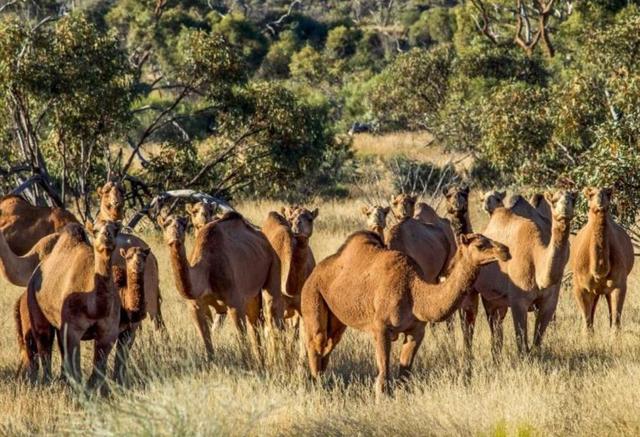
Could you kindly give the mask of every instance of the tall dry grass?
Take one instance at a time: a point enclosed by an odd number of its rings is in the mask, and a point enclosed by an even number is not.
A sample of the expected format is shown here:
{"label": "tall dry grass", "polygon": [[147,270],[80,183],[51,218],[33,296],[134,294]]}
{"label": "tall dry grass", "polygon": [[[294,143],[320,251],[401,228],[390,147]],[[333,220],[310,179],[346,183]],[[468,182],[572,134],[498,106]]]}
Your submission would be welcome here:
{"label": "tall dry grass", "polygon": [[[617,336],[610,335],[603,305],[598,313],[594,338],[583,337],[577,309],[568,290],[563,290],[555,322],[549,329],[542,352],[524,360],[516,356],[513,330],[509,317],[506,322],[506,347],[499,363],[494,363],[490,354],[489,330],[481,313],[474,343],[475,360],[470,374],[464,373],[460,358],[461,336],[457,328],[452,339],[443,327],[430,328],[416,361],[414,376],[408,384],[395,387],[394,395],[376,404],[372,390],[375,368],[372,343],[368,335],[349,330],[332,358],[328,372],[320,384],[309,381],[305,367],[297,366],[295,345],[290,333],[280,339],[287,347],[265,349],[265,366],[256,361],[251,352],[239,346],[228,323],[214,335],[215,355],[208,361],[202,344],[188,316],[186,304],[176,293],[170,273],[167,252],[157,234],[146,235],[159,259],[168,337],[162,337],[145,324],[131,355],[131,387],[124,389],[113,385],[110,397],[99,398],[75,391],[58,382],[43,386],[31,386],[15,380],[18,357],[11,308],[21,289],[3,284],[0,300],[0,388],[0,435],[66,434],[71,435],[374,435],[607,435],[640,433],[640,418],[636,410],[640,402],[640,305],[638,295],[638,272],[634,270],[624,314],[624,330]],[[361,227],[363,222],[353,202],[322,203],[312,244],[318,260],[333,252],[350,232]],[[260,223],[268,210],[278,207],[274,203],[250,202],[237,207],[256,223]],[[477,228],[483,227],[478,202],[474,201],[472,219]],[[91,358],[90,344],[85,345],[82,353],[86,376]],[[399,344],[395,344],[393,361],[397,367]]]}

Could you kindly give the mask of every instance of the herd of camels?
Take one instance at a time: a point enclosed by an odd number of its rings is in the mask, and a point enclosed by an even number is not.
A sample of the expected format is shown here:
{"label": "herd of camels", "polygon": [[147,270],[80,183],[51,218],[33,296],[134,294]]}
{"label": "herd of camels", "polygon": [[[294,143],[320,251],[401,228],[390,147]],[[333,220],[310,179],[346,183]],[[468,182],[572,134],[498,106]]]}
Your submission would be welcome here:
{"label": "herd of camels", "polygon": [[[466,355],[471,353],[474,328],[481,298],[491,330],[493,354],[502,349],[504,317],[511,308],[519,352],[529,352],[527,312],[535,311],[533,346],[540,347],[546,329],[554,316],[566,264],[572,269],[574,294],[587,330],[592,330],[596,304],[603,295],[609,307],[610,324],[618,329],[634,257],[631,239],[609,214],[612,189],[586,188],[583,192],[589,204],[588,221],[569,245],[569,234],[577,193],[561,190],[528,199],[495,191],[483,195],[484,208],[491,218],[483,233],[474,233],[468,216],[468,187],[453,186],[445,189],[446,217],[439,216],[433,208],[406,194],[395,196],[389,206],[363,206],[367,229],[353,233],[335,253],[317,264],[309,243],[318,211],[296,206],[269,213],[261,229],[253,225],[235,211],[216,216],[211,204],[201,203],[186,205],[195,236],[189,257],[184,246],[188,220],[178,215],[164,215],[158,221],[170,253],[171,268],[178,293],[186,300],[208,355],[212,354],[211,330],[214,313],[226,314],[238,331],[240,340],[255,335],[259,322],[278,329],[299,328],[302,355],[306,352],[311,373],[315,378],[327,369],[330,355],[348,327],[373,334],[378,372],[375,393],[389,392],[391,343],[403,334],[399,378],[408,377],[428,323],[450,321],[457,311],[460,315]],[[119,183],[108,182],[99,190],[100,210],[95,221],[82,226],[71,213],[61,209],[32,206],[19,196],[0,197],[0,273],[8,282],[26,288],[15,304],[15,317],[21,360],[19,375],[31,380],[51,378],[51,356],[55,339],[62,355],[62,377],[80,382],[80,341],[94,341],[94,363],[88,386],[102,387],[111,350],[116,347],[113,379],[123,382],[128,354],[143,318],[151,319],[158,330],[163,330],[158,261],[146,243],[121,227],[125,201]],[[398,221],[387,227],[387,216],[391,211]]]}

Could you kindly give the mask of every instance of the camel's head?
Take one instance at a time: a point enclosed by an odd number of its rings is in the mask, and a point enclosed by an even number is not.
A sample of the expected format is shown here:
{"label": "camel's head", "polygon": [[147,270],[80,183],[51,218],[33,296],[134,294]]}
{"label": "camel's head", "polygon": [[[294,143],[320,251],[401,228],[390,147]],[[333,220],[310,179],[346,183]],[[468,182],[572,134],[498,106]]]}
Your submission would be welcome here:
{"label": "camel's head", "polygon": [[494,211],[498,207],[504,206],[503,201],[506,196],[506,191],[499,191],[493,190],[495,191],[490,191],[483,194],[482,198],[483,202],[483,208],[490,216]]}
{"label": "camel's head", "polygon": [[163,229],[163,233],[164,239],[167,244],[183,243],[188,222],[186,218],[172,215],[165,216],[167,217],[161,216],[158,219],[158,223]]}
{"label": "camel's head", "polygon": [[313,232],[313,222],[318,216],[319,212],[317,208],[310,210],[306,208],[298,206],[282,208],[282,213],[290,224],[294,235],[301,237],[310,238]]}
{"label": "camel's head", "polygon": [[112,181],[108,181],[105,185],[98,189],[98,193],[101,199],[100,207],[100,211],[103,218],[115,221],[122,220],[124,208],[124,191],[120,183]]}
{"label": "camel's head", "polygon": [[552,216],[554,220],[568,222],[574,217],[574,207],[577,196],[576,192],[565,190],[559,190],[554,193],[547,192],[544,196],[551,207],[552,211]]}
{"label": "camel's head", "polygon": [[607,212],[613,195],[613,188],[602,188],[588,187],[583,190],[583,194],[584,194],[588,202],[590,210],[594,212]]}
{"label": "camel's head", "polygon": [[208,223],[212,221],[214,212],[214,206],[208,203],[202,202],[197,202],[199,203],[189,204],[186,205],[186,210],[189,215],[191,219],[192,224],[196,230],[200,229]]}
{"label": "camel's head", "polygon": [[121,229],[121,223],[114,221],[99,221],[92,226],[88,231],[92,233],[94,241],[94,246],[97,251],[104,254],[111,254],[115,247],[117,236]]}
{"label": "camel's head", "polygon": [[361,212],[367,217],[367,227],[370,229],[380,229],[384,230],[386,227],[386,217],[390,211],[390,207],[384,207],[377,205],[372,206],[362,206]]}
{"label": "camel's head", "polygon": [[405,194],[400,194],[391,198],[391,208],[395,217],[400,220],[413,217],[415,210],[416,196],[409,195]]}
{"label": "camel's head", "polygon": [[121,247],[120,251],[120,255],[125,259],[127,270],[133,273],[140,274],[144,272],[145,263],[148,256],[150,252],[150,248],[134,247],[130,247],[126,249]]}
{"label": "camel's head", "polygon": [[511,257],[508,247],[502,244],[488,238],[481,234],[473,233],[475,234],[461,234],[458,238],[458,245],[464,256],[468,256],[476,265],[484,265],[498,261],[508,261]]}
{"label": "camel's head", "polygon": [[468,205],[469,187],[465,185],[466,186],[455,186],[447,187],[443,188],[443,194],[445,197],[447,204],[447,211],[450,213],[455,213],[464,212],[468,210]]}

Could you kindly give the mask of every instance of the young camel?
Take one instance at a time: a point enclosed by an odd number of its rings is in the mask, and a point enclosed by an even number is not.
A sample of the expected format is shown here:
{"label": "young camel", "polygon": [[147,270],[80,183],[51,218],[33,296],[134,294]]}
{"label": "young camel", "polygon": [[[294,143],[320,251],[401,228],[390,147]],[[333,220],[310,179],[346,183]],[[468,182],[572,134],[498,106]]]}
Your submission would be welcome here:
{"label": "young camel", "polygon": [[208,203],[202,202],[199,202],[191,204],[187,204],[185,208],[191,220],[195,233],[199,232],[204,226],[213,220],[214,216],[214,206]]}
{"label": "young camel", "polygon": [[[154,323],[156,329],[165,329],[161,308],[162,300],[159,285],[159,273],[157,257],[150,251],[146,259],[144,272],[145,302],[146,311]],[[124,191],[120,183],[109,181],[97,191],[101,199],[100,206],[95,223],[99,224],[105,221],[121,221],[124,217]],[[120,249],[126,250],[137,247],[145,250],[149,250],[148,244],[140,238],[132,234],[121,232],[117,237],[113,263],[121,271],[126,272],[126,261]],[[87,222],[87,229],[91,231],[93,224]]]}
{"label": "young camel", "polygon": [[111,258],[120,224],[112,222],[103,222],[95,227],[93,248],[88,241],[83,228],[78,224],[71,224],[64,228],[54,248],[34,272],[27,287],[27,301],[30,325],[38,356],[42,361],[45,379],[50,377],[51,354],[54,332],[58,331],[58,338],[63,358],[63,366],[66,375],[76,381],[80,381],[80,341],[94,339],[94,367],[87,385],[94,387],[100,384],[105,373],[108,357],[118,337],[120,318],[120,298],[112,279]]}
{"label": "young camel", "polygon": [[[495,357],[501,349],[503,334],[502,326],[507,310],[511,308],[516,334],[517,345],[520,353],[528,352],[527,311],[536,310],[536,318],[533,345],[540,348],[545,331],[555,312],[565,265],[568,261],[570,228],[576,195],[567,191],[558,191],[554,195],[544,194],[552,209],[552,221],[548,222],[539,212],[520,196],[507,200],[504,205],[495,207],[485,232],[488,237],[509,245],[512,257],[509,262],[503,262],[483,268],[474,286],[475,291],[480,293],[492,333],[492,350]],[[470,337],[467,342],[471,343]]]}
{"label": "young camel", "polygon": [[573,274],[573,288],[576,301],[583,314],[586,330],[592,331],[596,305],[601,295],[605,296],[609,308],[610,322],[618,331],[621,323],[621,316],[627,289],[627,278],[631,271],[634,263],[634,256],[632,242],[625,230],[615,222],[609,211],[613,190],[609,188],[585,188],[583,192],[589,203],[588,221],[578,233],[573,243],[571,254],[571,263]]}
{"label": "young camel", "polygon": [[386,220],[387,216],[390,211],[390,207],[384,207],[377,205],[370,206],[363,205],[361,209],[362,214],[366,216],[366,225],[368,230],[377,234],[384,241],[384,232],[386,228]]}
{"label": "young camel", "polygon": [[[203,227],[197,235],[190,257],[187,259],[184,243],[187,221],[182,217],[169,216],[160,220],[159,224],[164,228],[164,241],[169,247],[172,269],[177,290],[181,296],[192,302],[191,312],[204,342],[207,355],[213,355],[210,328],[212,321],[210,306],[218,313],[228,313],[239,333],[243,334],[246,328],[245,317],[249,320],[252,328],[258,323],[261,299],[261,289],[267,321],[274,320],[280,327],[283,316],[283,310],[280,281],[280,264],[269,242],[264,235],[247,224],[241,215],[233,212],[226,214]],[[251,329],[252,337],[256,333]]]}
{"label": "young camel", "polygon": [[77,223],[77,219],[69,212],[60,208],[54,208],[33,206],[21,197],[11,195],[0,198],[0,228],[12,252],[18,255],[25,255],[40,240],[46,236],[58,232],[66,225],[70,223]]}
{"label": "young camel", "polygon": [[400,361],[400,377],[409,376],[415,355],[423,339],[426,323],[443,321],[457,308],[465,292],[473,283],[481,266],[499,260],[506,261],[509,256],[508,248],[479,234],[461,236],[451,275],[444,282],[437,284],[426,283],[422,278],[419,266],[409,257],[397,251],[385,249],[382,240],[373,232],[361,231],[352,234],[337,252],[320,263],[312,273],[302,290],[302,312],[306,328],[307,351],[311,373],[315,378],[327,368],[330,354],[340,340],[347,326],[370,333],[374,336],[378,374],[376,385],[377,395],[386,392],[388,387],[391,342],[396,340],[402,332],[405,336]]}

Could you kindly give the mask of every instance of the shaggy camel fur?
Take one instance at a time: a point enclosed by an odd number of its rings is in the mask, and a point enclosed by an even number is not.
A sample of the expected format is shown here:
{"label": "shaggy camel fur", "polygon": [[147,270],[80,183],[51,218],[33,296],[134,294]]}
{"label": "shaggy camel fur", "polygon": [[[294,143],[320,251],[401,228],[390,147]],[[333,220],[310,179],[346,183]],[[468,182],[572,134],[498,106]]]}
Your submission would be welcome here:
{"label": "shaggy camel fur", "polygon": [[200,229],[213,220],[214,216],[214,206],[208,203],[202,202],[198,202],[191,204],[187,204],[185,208],[191,220],[192,225],[196,233],[200,231]]}
{"label": "shaggy camel fur", "polygon": [[103,378],[110,352],[118,338],[120,318],[120,299],[111,275],[111,256],[115,246],[116,235],[119,230],[119,224],[112,222],[103,222],[94,229],[94,246],[88,242],[83,228],[78,224],[71,224],[64,228],[54,248],[34,272],[27,287],[27,300],[31,330],[39,357],[42,361],[45,378],[50,376],[51,354],[54,332],[58,331],[58,338],[63,356],[63,365],[66,375],[80,382],[80,344],[82,340],[95,339],[93,371],[88,383],[90,387],[98,386]]}
{"label": "shaggy camel fur", "polygon": [[391,209],[395,218],[398,220],[401,220],[414,217],[415,206],[416,202],[416,197],[411,195],[403,194],[399,194],[391,198]]}
{"label": "shaggy camel fur", "polygon": [[[157,329],[164,329],[165,327],[161,311],[161,304],[162,300],[159,285],[159,272],[157,259],[151,251],[147,257],[144,271],[145,303],[146,311]],[[101,198],[100,207],[95,223],[99,224],[105,221],[121,221],[124,217],[124,192],[122,186],[118,183],[109,181],[97,191]],[[121,249],[126,250],[130,248],[138,247],[145,250],[149,249],[148,244],[140,238],[128,233],[120,232],[116,241],[116,249],[113,256],[113,265],[121,271],[126,272],[127,267]],[[91,232],[93,224],[87,222],[86,227]]]}
{"label": "shaggy camel fur", "polygon": [[386,228],[386,220],[387,216],[390,211],[390,207],[383,207],[378,205],[370,206],[363,205],[361,209],[362,214],[366,216],[366,225],[368,230],[377,234],[384,240],[384,232]]}
{"label": "shaggy camel fur", "polygon": [[19,256],[12,251],[7,242],[2,231],[0,231],[0,275],[11,284],[18,286],[26,287],[33,272],[42,259],[51,251],[59,236],[59,233],[50,234],[44,237],[35,244],[25,255]]}
{"label": "shaggy camel fur", "polygon": [[[536,348],[540,346],[546,329],[554,314],[557,305],[564,268],[568,260],[570,227],[576,194],[568,191],[558,191],[554,195],[544,194],[552,209],[552,221],[548,222],[525,200],[519,196],[506,200],[504,206],[495,207],[485,231],[487,236],[508,245],[511,251],[512,259],[508,262],[501,262],[482,269],[473,289],[481,295],[492,333],[492,350],[495,356],[502,348],[502,324],[508,308],[511,308],[514,322],[518,349],[522,354],[528,351],[527,312],[536,309],[536,319],[533,343]],[[471,343],[470,337],[466,342]]]}
{"label": "shaggy camel fur", "polygon": [[616,223],[609,212],[609,208],[613,192],[612,189],[586,188],[583,192],[589,203],[588,221],[578,233],[572,245],[571,262],[573,274],[573,287],[575,299],[583,314],[586,330],[593,330],[593,321],[597,303],[601,295],[605,296],[609,308],[610,324],[615,323],[616,330],[620,328],[621,316],[627,289],[627,278],[631,271],[634,263],[634,255],[631,239],[623,228]]}
{"label": "shaggy camel fur", "polygon": [[0,229],[13,253],[17,255],[24,255],[41,239],[46,236],[57,232],[69,223],[77,223],[77,219],[68,211],[58,208],[41,207],[33,206],[20,197],[11,195],[0,198]]}
{"label": "shaggy camel fur", "polygon": [[[181,296],[193,302],[192,315],[204,342],[206,351],[210,356],[213,352],[210,329],[212,320],[210,306],[218,313],[228,313],[238,331],[242,334],[246,331],[245,316],[249,321],[252,328],[258,323],[261,303],[261,289],[266,319],[273,319],[280,327],[283,316],[283,310],[280,280],[280,263],[266,237],[248,224],[241,215],[233,212],[226,214],[203,227],[196,237],[190,258],[187,259],[184,242],[187,221],[182,217],[169,216],[159,221],[164,230],[164,239],[169,248],[173,273],[177,290]],[[252,337],[256,333],[251,329]]]}
{"label": "shaggy camel fur", "polygon": [[400,377],[408,376],[417,350],[422,342],[426,323],[443,321],[456,309],[465,292],[473,283],[481,266],[494,261],[508,259],[510,253],[506,247],[477,234],[460,237],[460,243],[451,274],[444,282],[437,284],[427,284],[422,278],[419,266],[407,256],[397,251],[385,249],[382,240],[373,232],[361,231],[351,235],[337,253],[320,262],[303,287],[302,298],[302,312],[306,328],[307,351],[311,373],[315,378],[326,369],[330,354],[340,340],[347,326],[370,333],[374,336],[378,369],[376,388],[378,394],[387,391],[391,343],[402,333],[406,336],[400,358]]}

